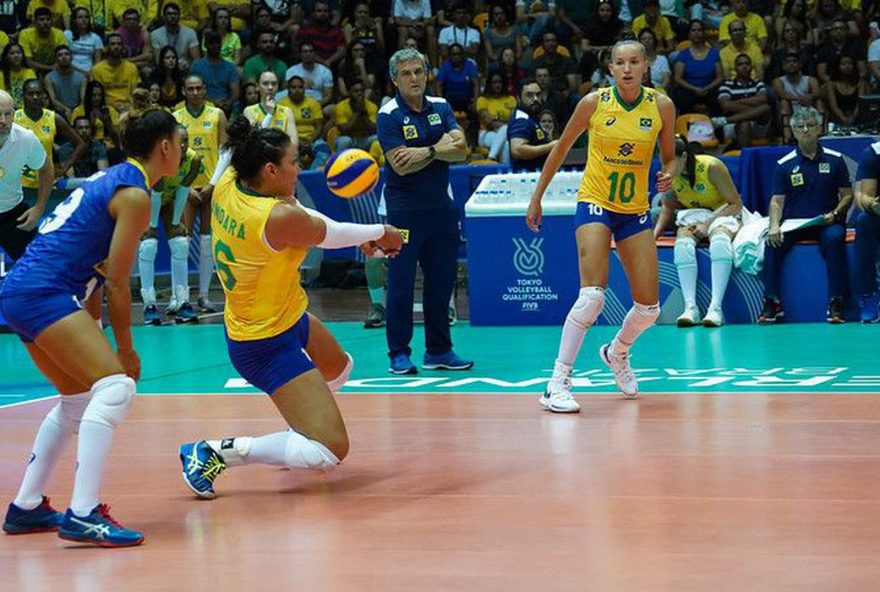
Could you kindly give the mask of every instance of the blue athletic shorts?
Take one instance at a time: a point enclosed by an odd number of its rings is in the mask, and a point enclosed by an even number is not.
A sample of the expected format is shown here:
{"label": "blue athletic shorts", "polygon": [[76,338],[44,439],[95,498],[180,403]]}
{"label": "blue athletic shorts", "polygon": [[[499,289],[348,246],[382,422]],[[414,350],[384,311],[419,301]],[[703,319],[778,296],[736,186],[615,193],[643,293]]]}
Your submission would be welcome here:
{"label": "blue athletic shorts", "polygon": [[44,294],[3,294],[0,298],[0,312],[8,325],[25,343],[31,343],[45,329],[56,322],[84,308],[74,294],[64,293]]}
{"label": "blue athletic shorts", "polygon": [[641,214],[624,214],[609,211],[594,203],[578,202],[575,218],[575,229],[585,224],[594,223],[600,223],[608,227],[611,231],[615,241],[620,242],[633,235],[645,230],[653,228],[648,211]]}
{"label": "blue athletic shorts", "polygon": [[250,341],[238,341],[230,339],[227,334],[228,353],[233,365],[242,377],[255,387],[269,394],[275,392],[278,388],[315,367],[305,350],[309,335],[309,319],[307,314],[303,314],[301,318],[287,330],[280,334],[270,338]]}

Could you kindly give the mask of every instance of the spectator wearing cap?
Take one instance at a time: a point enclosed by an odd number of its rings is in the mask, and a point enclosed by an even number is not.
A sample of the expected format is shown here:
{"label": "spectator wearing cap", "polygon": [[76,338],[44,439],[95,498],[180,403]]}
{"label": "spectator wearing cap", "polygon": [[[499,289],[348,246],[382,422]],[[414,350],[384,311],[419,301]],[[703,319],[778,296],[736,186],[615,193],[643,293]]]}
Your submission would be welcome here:
{"label": "spectator wearing cap", "polygon": [[206,85],[206,98],[229,114],[233,105],[238,99],[240,90],[238,73],[235,65],[231,62],[222,58],[221,52],[222,38],[219,32],[211,30],[204,33],[204,42],[206,50],[206,56],[195,61],[191,68],[191,72],[200,76]]}

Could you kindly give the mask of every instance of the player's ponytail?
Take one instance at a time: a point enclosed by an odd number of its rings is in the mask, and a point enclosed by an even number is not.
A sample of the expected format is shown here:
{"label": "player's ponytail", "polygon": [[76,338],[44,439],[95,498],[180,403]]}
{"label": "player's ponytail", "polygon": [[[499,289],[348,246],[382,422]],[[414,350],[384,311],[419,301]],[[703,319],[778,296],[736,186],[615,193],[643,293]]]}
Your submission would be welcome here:
{"label": "player's ponytail", "polygon": [[272,128],[261,128],[252,124],[242,115],[232,120],[228,128],[228,139],[224,147],[232,151],[232,164],[239,178],[249,182],[256,179],[267,162],[279,165],[291,141],[289,136],[283,131]]}
{"label": "player's ponytail", "polygon": [[684,154],[686,155],[683,175],[687,182],[692,185],[695,179],[696,155],[702,153],[702,145],[698,142],[687,142],[685,138],[680,136],[676,136],[675,147],[675,156],[679,157]]}

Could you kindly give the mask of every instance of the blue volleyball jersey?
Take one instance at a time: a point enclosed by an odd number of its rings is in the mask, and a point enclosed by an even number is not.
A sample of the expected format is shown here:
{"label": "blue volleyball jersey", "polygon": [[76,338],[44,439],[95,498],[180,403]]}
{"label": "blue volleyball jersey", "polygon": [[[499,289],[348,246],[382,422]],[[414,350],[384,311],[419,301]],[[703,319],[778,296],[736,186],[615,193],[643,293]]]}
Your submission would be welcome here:
{"label": "blue volleyball jersey", "polygon": [[74,191],[48,216],[41,221],[38,234],[11,270],[2,286],[3,296],[26,293],[33,294],[61,292],[71,294],[82,300],[104,282],[104,269],[115,227],[115,221],[109,213],[109,204],[118,189],[131,186],[146,190],[145,199],[149,199],[149,183],[146,173],[139,163],[130,160],[95,174],[85,183]]}

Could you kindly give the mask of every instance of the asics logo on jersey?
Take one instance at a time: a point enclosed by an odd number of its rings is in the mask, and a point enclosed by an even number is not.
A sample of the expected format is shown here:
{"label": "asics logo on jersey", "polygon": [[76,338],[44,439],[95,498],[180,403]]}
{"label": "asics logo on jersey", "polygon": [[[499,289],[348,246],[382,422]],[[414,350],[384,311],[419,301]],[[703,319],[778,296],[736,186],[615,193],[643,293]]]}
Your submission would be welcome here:
{"label": "asics logo on jersey", "polygon": [[109,525],[103,524],[94,524],[78,519],[74,516],[70,516],[71,521],[87,529],[80,535],[89,535],[94,534],[96,539],[102,540],[109,534],[111,529]]}
{"label": "asics logo on jersey", "polygon": [[634,151],[635,144],[630,143],[624,143],[620,145],[618,151],[618,155],[626,157],[631,155]]}
{"label": "asics logo on jersey", "polygon": [[605,125],[608,126],[612,126],[616,121],[616,117],[610,117],[610,118],[606,120]]}

